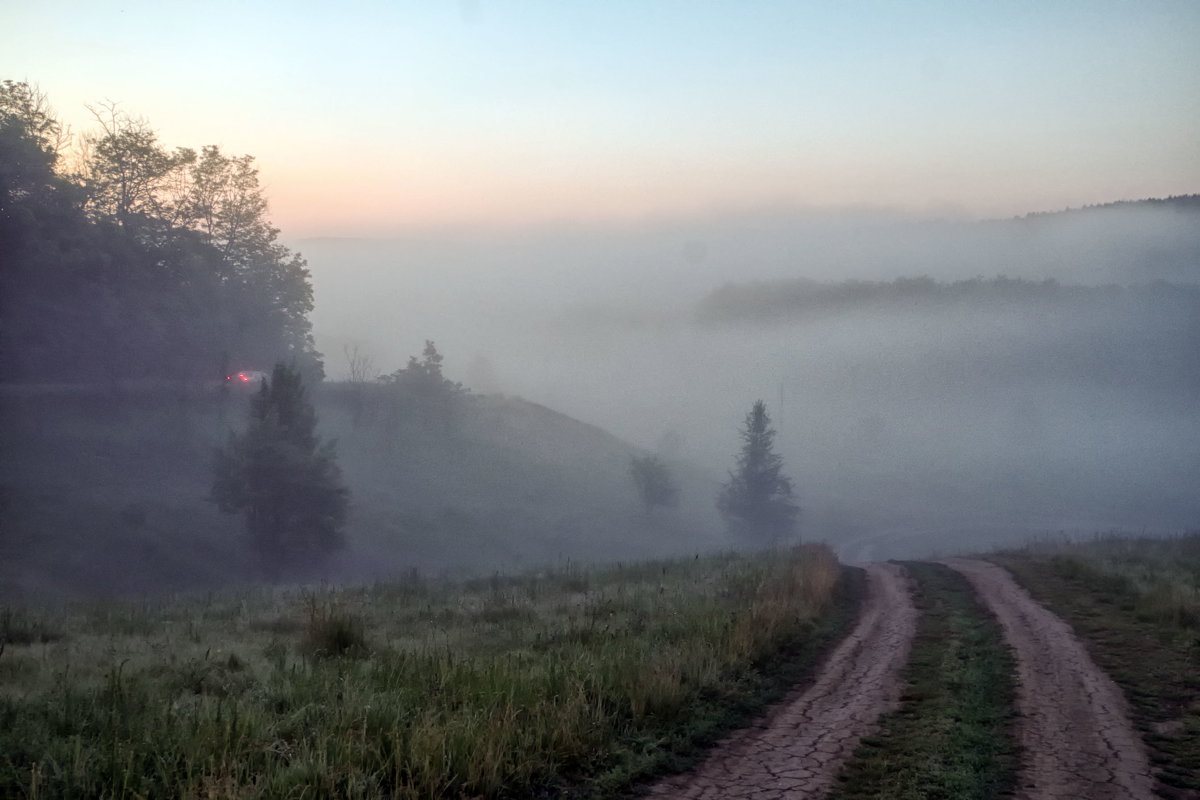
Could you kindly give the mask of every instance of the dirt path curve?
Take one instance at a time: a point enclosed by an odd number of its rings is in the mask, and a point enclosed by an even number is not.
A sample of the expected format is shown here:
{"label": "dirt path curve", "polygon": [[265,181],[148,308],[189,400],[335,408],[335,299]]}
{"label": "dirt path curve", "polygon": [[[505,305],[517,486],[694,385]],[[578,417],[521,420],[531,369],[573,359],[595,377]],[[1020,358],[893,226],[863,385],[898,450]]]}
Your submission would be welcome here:
{"label": "dirt path curve", "polygon": [[867,595],[857,626],[822,665],[815,684],[772,709],[763,719],[723,741],[695,771],[663,780],[650,788],[649,796],[657,798],[744,798],[755,800],[820,797],[833,784],[843,762],[851,755],[862,737],[874,731],[878,717],[896,706],[901,687],[899,674],[907,660],[918,616],[912,603],[907,574],[898,565],[876,564],[867,567]]}
{"label": "dirt path curve", "polygon": [[1036,602],[1003,568],[986,562],[966,559],[949,559],[943,562],[963,574],[999,621],[1018,662],[1018,734],[1024,750],[1017,797],[1023,800],[1044,800],[1064,798],[1095,800],[1136,800],[1153,797],[1153,776],[1144,746],[1130,725],[1125,700],[1116,684],[1096,666],[1066,623]]}

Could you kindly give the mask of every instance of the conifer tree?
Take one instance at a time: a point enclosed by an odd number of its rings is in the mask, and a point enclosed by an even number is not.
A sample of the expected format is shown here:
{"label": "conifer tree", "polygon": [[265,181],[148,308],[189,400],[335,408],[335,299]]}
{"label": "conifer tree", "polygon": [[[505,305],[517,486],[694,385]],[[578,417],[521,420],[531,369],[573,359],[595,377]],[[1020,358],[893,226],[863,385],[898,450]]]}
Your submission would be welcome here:
{"label": "conifer tree", "polygon": [[771,427],[764,403],[758,399],[747,415],[741,433],[743,444],[735,469],[720,490],[716,506],[735,534],[762,544],[775,544],[790,538],[794,534],[799,507],[795,504],[792,483],[782,472],[783,460],[774,450],[775,430]]}
{"label": "conifer tree", "polygon": [[316,413],[307,399],[299,370],[279,363],[251,401],[248,427],[243,433],[231,435],[228,445],[217,453],[212,498],[226,513],[241,513],[248,537],[266,572],[274,577],[284,568],[312,566],[345,544],[343,531],[348,509],[348,489],[344,486],[331,441],[323,443],[316,437]]}

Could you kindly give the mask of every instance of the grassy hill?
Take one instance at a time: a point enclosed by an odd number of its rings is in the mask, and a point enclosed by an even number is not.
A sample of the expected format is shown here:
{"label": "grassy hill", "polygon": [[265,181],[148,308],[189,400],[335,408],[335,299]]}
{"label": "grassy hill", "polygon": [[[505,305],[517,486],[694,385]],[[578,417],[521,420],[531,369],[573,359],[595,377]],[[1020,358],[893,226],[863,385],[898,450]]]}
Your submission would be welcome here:
{"label": "grassy hill", "polygon": [[[679,509],[647,514],[639,507],[627,468],[635,448],[594,427],[517,398],[463,394],[448,413],[431,414],[383,385],[320,385],[313,394],[322,436],[336,438],[340,463],[353,496],[348,549],[318,578],[372,578],[405,570],[489,572],[570,559],[592,561],[644,558],[712,549],[723,545],[712,507],[714,478],[679,467],[685,500]],[[226,396],[207,388],[172,384],[104,387],[25,387],[4,392],[0,466],[0,578],[10,592],[34,589],[68,593],[135,592],[212,586],[255,579],[237,519],[221,514],[208,499],[213,450],[245,422],[248,394]]]}

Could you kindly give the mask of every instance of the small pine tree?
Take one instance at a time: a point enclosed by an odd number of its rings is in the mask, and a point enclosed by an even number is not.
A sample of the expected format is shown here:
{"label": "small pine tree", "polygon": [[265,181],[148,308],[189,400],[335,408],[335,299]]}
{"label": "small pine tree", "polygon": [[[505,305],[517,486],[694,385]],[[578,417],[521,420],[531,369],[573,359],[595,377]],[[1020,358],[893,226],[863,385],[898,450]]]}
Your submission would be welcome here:
{"label": "small pine tree", "polygon": [[630,467],[631,475],[640,498],[648,513],[656,507],[674,507],[678,505],[679,497],[679,489],[672,477],[666,464],[656,454],[632,458]]}
{"label": "small pine tree", "polygon": [[743,445],[736,467],[720,490],[717,500],[717,508],[735,534],[763,544],[773,544],[786,540],[794,534],[799,507],[793,502],[794,494],[791,480],[782,474],[783,459],[773,451],[775,433],[763,402],[758,400],[747,415],[741,435]]}
{"label": "small pine tree", "polygon": [[251,400],[248,429],[239,434],[232,434],[226,447],[217,452],[211,497],[223,512],[242,514],[250,542],[267,573],[276,576],[282,567],[312,565],[344,545],[343,529],[347,515],[349,491],[343,484],[332,442],[323,443],[316,437],[316,413],[307,399],[299,370],[277,363],[271,378]]}

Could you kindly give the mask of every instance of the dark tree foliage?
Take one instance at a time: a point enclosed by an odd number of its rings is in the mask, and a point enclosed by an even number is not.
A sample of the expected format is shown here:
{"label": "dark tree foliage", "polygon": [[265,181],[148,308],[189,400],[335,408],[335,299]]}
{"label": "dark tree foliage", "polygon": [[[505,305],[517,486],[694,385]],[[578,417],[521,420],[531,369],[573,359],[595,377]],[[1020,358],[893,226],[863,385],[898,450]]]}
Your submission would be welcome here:
{"label": "dark tree foliage", "polygon": [[389,374],[380,376],[379,381],[394,388],[406,411],[428,424],[437,424],[446,429],[452,428],[455,411],[455,403],[464,392],[462,385],[445,378],[442,372],[443,357],[432,340],[426,340],[421,359],[411,356],[406,367],[398,369]]}
{"label": "dark tree foliage", "polygon": [[209,379],[217,377],[224,353],[238,367],[254,368],[281,360],[298,364],[308,376],[321,376],[320,354],[315,351],[307,314],[312,310],[312,288],[304,260],[276,242],[279,231],[270,224],[251,157],[227,158],[217,148],[164,150],[150,126],[109,106],[96,116],[102,130],[83,139],[86,145],[72,172],[62,167],[60,150],[67,138],[43,95],[26,83],[3,81],[0,94],[0,381],[75,382],[139,379]]}
{"label": "dark tree foliage", "polygon": [[795,532],[799,507],[795,504],[792,483],[782,472],[783,460],[774,450],[774,432],[763,401],[757,400],[747,415],[741,433],[743,444],[736,466],[718,494],[717,507],[734,533],[762,544],[774,544],[790,538]]}
{"label": "dark tree foliage", "polygon": [[252,399],[248,427],[243,433],[231,435],[228,445],[217,452],[212,497],[222,511],[242,514],[249,539],[267,573],[276,576],[282,568],[313,566],[344,545],[343,529],[348,511],[348,490],[343,484],[332,442],[322,443],[316,435],[316,415],[307,398],[299,370],[277,363],[271,377]]}
{"label": "dark tree foliage", "polygon": [[1193,314],[1200,303],[1200,292],[1194,284],[1172,284],[1161,281],[1128,286],[1106,285],[1098,286],[1064,285],[1053,279],[1031,280],[1003,277],[940,282],[926,276],[897,278],[891,281],[848,280],[829,284],[804,277],[764,282],[726,285],[711,292],[700,304],[697,315],[704,323],[749,322],[763,323],[773,320],[811,320],[855,312],[879,314],[917,311],[930,314],[958,308],[985,311],[1039,310],[1049,314],[1071,312],[1102,315],[1125,312],[1150,303],[1167,303],[1172,310]]}
{"label": "dark tree foliage", "polygon": [[632,457],[630,467],[631,475],[639,497],[648,512],[657,507],[677,507],[679,499],[679,488],[673,478],[667,465],[656,454]]}
{"label": "dark tree foliage", "polygon": [[407,366],[379,377],[380,382],[404,387],[431,395],[449,395],[461,390],[461,386],[443,377],[442,366],[444,358],[437,349],[434,341],[426,340],[421,359],[411,355]]}

